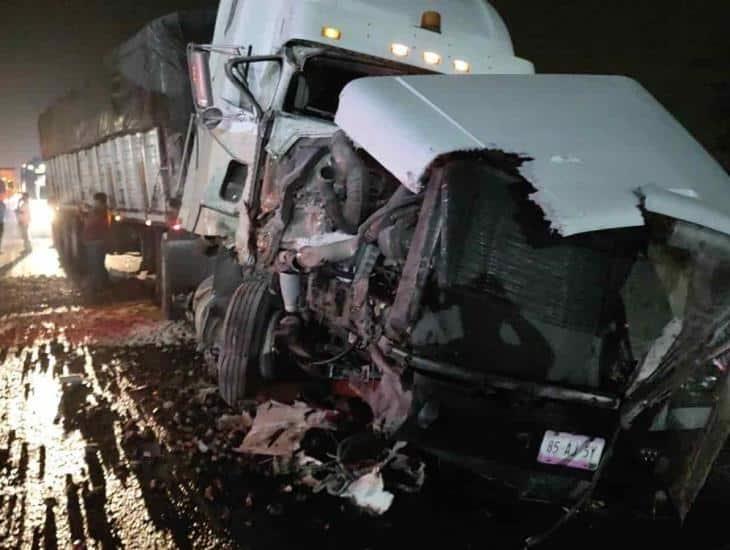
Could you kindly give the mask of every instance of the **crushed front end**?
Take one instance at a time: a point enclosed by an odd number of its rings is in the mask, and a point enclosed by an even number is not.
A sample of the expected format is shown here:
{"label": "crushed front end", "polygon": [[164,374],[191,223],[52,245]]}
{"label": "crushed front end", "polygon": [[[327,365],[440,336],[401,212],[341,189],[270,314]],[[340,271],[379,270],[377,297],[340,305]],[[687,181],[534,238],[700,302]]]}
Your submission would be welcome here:
{"label": "crushed front end", "polygon": [[517,171],[521,158],[495,152],[449,159],[431,173],[420,214],[380,346],[413,377],[414,401],[412,413],[400,434],[446,459],[454,460],[497,482],[518,498],[545,501],[571,507],[615,500],[649,514],[674,510],[684,517],[727,436],[726,324],[728,320],[730,251],[728,237],[677,220],[644,212],[645,226],[604,230],[564,238],[552,232],[541,211],[529,198],[534,189]]}

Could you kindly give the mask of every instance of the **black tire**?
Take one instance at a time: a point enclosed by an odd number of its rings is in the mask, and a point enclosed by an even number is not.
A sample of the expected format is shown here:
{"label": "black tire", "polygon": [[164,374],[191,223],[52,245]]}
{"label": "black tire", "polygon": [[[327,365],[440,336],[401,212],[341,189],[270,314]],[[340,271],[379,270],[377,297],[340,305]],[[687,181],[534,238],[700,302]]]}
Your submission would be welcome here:
{"label": "black tire", "polygon": [[159,263],[159,259],[161,232],[156,228],[146,228],[141,230],[139,238],[142,257],[142,262],[140,268],[141,271],[147,271],[151,273],[155,273]]}
{"label": "black tire", "polygon": [[218,383],[221,396],[230,406],[235,406],[238,401],[252,394],[260,377],[259,362],[266,333],[273,319],[278,313],[280,306],[277,297],[270,292],[270,281],[266,278],[257,278],[244,281],[235,292],[228,306],[222,329],[222,347],[218,363]]}
{"label": "black tire", "polygon": [[67,268],[69,264],[68,243],[67,227],[68,225],[62,217],[57,223],[56,234],[57,232],[57,241],[56,248],[61,265],[65,268]]}
{"label": "black tire", "polygon": [[67,264],[70,270],[75,274],[83,275],[85,271],[84,248],[82,240],[81,229],[78,224],[76,219],[71,219],[66,226],[66,250]]}

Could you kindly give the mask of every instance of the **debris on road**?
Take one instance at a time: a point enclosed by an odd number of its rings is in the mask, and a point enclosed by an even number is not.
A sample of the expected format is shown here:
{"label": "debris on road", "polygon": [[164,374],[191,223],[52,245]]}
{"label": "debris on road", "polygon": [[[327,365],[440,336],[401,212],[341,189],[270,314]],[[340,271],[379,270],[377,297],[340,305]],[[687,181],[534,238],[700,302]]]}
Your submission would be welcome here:
{"label": "debris on road", "polygon": [[392,504],[395,496],[392,492],[385,491],[385,485],[381,474],[378,467],[365,474],[348,485],[346,490],[340,495],[345,498],[351,498],[356,505],[379,515],[385,514]]}
{"label": "debris on road", "polygon": [[242,444],[236,451],[240,453],[274,456],[291,456],[297,451],[306,432],[312,428],[329,429],[336,429],[333,421],[339,413],[332,411],[315,409],[303,402],[295,402],[292,406],[272,401],[268,401],[258,407],[256,416],[250,431],[246,436]]}

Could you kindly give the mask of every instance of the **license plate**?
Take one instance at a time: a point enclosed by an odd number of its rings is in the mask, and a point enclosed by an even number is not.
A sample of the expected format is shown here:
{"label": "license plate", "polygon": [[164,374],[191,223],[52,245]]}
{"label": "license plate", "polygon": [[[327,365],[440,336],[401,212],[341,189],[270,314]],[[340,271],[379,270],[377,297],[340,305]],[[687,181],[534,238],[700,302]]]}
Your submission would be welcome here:
{"label": "license plate", "polygon": [[549,430],[545,432],[537,459],[539,463],[557,465],[584,470],[595,471],[598,467],[605,445],[605,440],[601,438],[553,431]]}

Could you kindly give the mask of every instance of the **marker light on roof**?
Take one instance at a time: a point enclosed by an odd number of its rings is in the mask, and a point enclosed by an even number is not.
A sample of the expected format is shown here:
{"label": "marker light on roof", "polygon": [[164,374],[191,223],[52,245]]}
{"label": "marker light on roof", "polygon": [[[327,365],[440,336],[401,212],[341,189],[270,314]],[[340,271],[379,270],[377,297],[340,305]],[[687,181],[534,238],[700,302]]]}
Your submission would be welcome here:
{"label": "marker light on roof", "polygon": [[340,40],[342,35],[341,31],[336,28],[326,26],[322,28],[322,36],[329,39],[336,40]]}
{"label": "marker light on roof", "polygon": [[396,56],[400,57],[404,57],[408,55],[410,50],[408,46],[398,43],[392,43],[391,46],[391,52]]}
{"label": "marker light on roof", "polygon": [[437,65],[441,63],[441,57],[438,53],[427,51],[423,52],[423,58],[426,63],[430,65]]}
{"label": "marker light on roof", "polygon": [[457,59],[455,59],[453,63],[455,71],[457,72],[464,73],[469,73],[470,71],[470,64],[467,62],[463,60]]}

